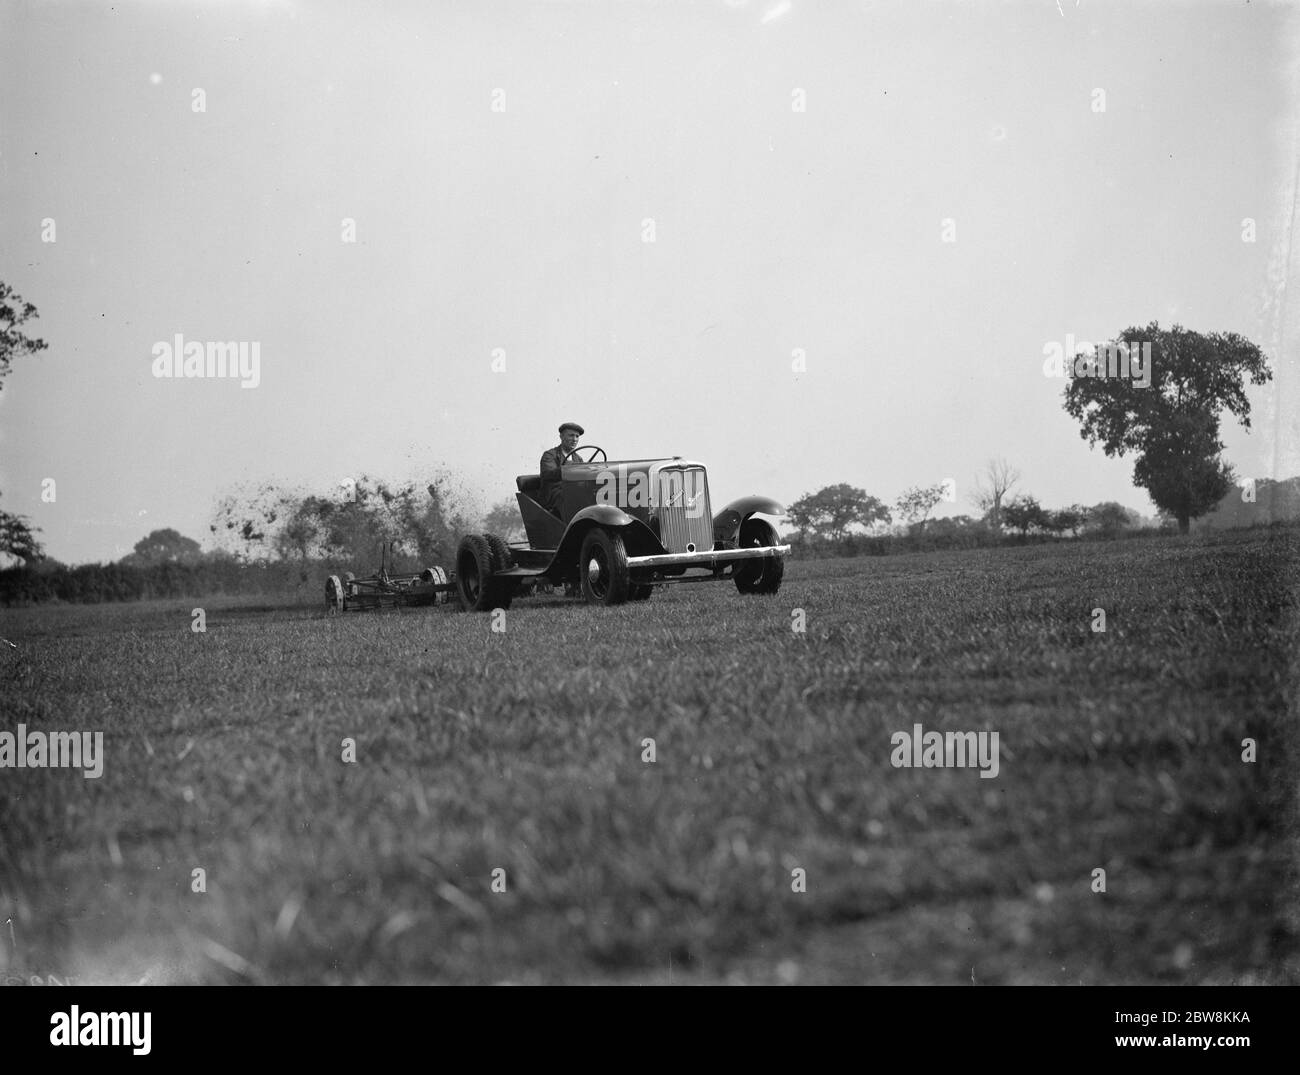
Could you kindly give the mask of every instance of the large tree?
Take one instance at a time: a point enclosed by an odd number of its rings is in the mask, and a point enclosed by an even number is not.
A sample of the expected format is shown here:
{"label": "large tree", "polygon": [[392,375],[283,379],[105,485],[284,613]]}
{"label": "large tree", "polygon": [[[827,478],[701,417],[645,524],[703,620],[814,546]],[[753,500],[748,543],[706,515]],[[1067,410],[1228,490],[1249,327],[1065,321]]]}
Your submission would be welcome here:
{"label": "large tree", "polygon": [[[0,280],[0,388],[15,357],[36,353],[48,347],[44,340],[28,337],[20,328],[25,322],[38,316],[36,306],[23,300],[8,284]],[[31,526],[27,517],[0,511],[0,552],[16,558],[24,563],[45,558],[43,550],[35,535],[41,531]]]}
{"label": "large tree", "polygon": [[795,527],[802,533],[810,531],[838,540],[843,538],[849,526],[859,524],[869,527],[876,522],[889,522],[892,517],[887,506],[861,489],[849,486],[846,482],[822,488],[818,493],[806,494],[789,507],[788,516]]}
{"label": "large tree", "polygon": [[25,564],[45,558],[41,544],[35,535],[41,532],[38,528],[32,527],[26,516],[14,515],[0,509],[0,553],[12,557]]}
{"label": "large tree", "polygon": [[1092,445],[1101,444],[1107,455],[1118,457],[1135,452],[1134,483],[1146,490],[1157,506],[1178,520],[1180,533],[1188,533],[1190,520],[1208,512],[1232,486],[1232,470],[1221,460],[1220,417],[1225,409],[1250,429],[1250,405],[1246,395],[1246,381],[1259,386],[1272,378],[1265,356],[1256,344],[1235,333],[1199,333],[1176,325],[1164,330],[1154,321],[1147,326],[1127,328],[1106,347],[1135,356],[1128,377],[1116,372],[1122,365],[1080,354],[1066,370],[1070,378],[1064,394],[1065,411],[1081,422],[1081,436]]}
{"label": "large tree", "polygon": [[9,371],[12,359],[24,355],[34,354],[48,347],[44,340],[27,337],[20,328],[24,323],[39,316],[34,305],[25,301],[7,284],[0,280],[0,387]]}

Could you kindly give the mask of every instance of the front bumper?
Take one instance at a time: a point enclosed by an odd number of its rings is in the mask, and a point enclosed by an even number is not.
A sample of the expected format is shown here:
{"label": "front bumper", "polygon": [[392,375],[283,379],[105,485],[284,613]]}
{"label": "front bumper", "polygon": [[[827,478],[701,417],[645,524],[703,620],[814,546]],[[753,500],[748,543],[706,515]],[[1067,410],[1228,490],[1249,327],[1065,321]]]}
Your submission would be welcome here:
{"label": "front bumper", "polygon": [[726,550],[716,550],[628,557],[627,561],[629,568],[689,567],[693,566],[715,568],[730,562],[772,556],[789,556],[791,548],[789,544],[775,546],[742,548]]}

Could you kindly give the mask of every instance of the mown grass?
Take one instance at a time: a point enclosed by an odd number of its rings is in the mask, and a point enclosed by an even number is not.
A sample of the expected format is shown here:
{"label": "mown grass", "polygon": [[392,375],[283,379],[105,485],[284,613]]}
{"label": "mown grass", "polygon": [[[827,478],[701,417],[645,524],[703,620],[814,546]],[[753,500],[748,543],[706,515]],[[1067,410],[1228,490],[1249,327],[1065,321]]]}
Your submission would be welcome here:
{"label": "mown grass", "polygon": [[[1298,531],[1271,530],[1211,536],[792,564],[777,598],[742,598],[728,585],[661,590],[647,604],[602,611],[555,599],[518,602],[497,634],[489,617],[438,609],[327,617],[317,609],[212,603],[204,635],[190,631],[192,602],[32,609],[4,614],[2,729],[104,730],[108,760],[99,781],[66,771],[0,770],[0,917],[13,917],[15,936],[0,943],[8,972],[55,973],[90,981],[423,982],[1295,982],[1294,902]],[[891,767],[890,735],[918,723],[928,729],[999,731],[1000,774]],[[357,764],[340,761],[343,738],[356,739]],[[1242,739],[1258,740],[1258,761],[1242,762]],[[207,892],[191,892],[193,868],[206,869]],[[806,870],[807,892],[792,892],[793,869]],[[1106,609],[1106,633],[1090,630],[1096,607]],[[1093,869],[1106,869],[1106,893],[1093,892]],[[490,891],[496,867],[506,870],[506,892]],[[642,762],[644,738],[655,739],[657,761]],[[792,632],[792,610],[804,609],[806,632]]]}

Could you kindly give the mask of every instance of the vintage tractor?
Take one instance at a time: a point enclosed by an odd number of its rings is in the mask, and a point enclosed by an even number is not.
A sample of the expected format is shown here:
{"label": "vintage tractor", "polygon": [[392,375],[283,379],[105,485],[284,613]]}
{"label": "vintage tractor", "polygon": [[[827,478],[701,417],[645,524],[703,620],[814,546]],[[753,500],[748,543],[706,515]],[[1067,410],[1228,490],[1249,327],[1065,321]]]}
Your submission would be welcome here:
{"label": "vintage tractor", "polygon": [[777,502],[761,496],[745,496],[712,515],[706,470],[703,464],[678,457],[608,462],[604,450],[591,444],[573,449],[560,469],[561,479],[544,489],[540,474],[517,476],[517,499],[528,540],[511,544],[494,535],[469,535],[459,543],[454,578],[464,608],[479,611],[508,607],[514,597],[538,587],[562,586],[593,604],[612,605],[648,599],[655,586],[730,579],[742,595],[772,595],[779,590],[790,545],[780,543],[775,527],[759,515],[782,516],[785,510]]}

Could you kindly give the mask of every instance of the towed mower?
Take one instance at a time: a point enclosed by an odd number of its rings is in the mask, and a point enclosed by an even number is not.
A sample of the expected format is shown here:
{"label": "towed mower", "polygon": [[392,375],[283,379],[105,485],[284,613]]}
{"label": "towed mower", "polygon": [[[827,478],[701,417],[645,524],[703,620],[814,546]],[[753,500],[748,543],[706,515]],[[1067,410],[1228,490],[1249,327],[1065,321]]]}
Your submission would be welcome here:
{"label": "towed mower", "polygon": [[330,575],[325,584],[326,609],[332,613],[352,610],[444,604],[450,600],[457,587],[454,574],[449,576],[442,567],[430,567],[417,574],[389,574],[385,556],[381,555],[381,564],[378,571],[369,576],[357,577],[350,572],[342,576]]}

